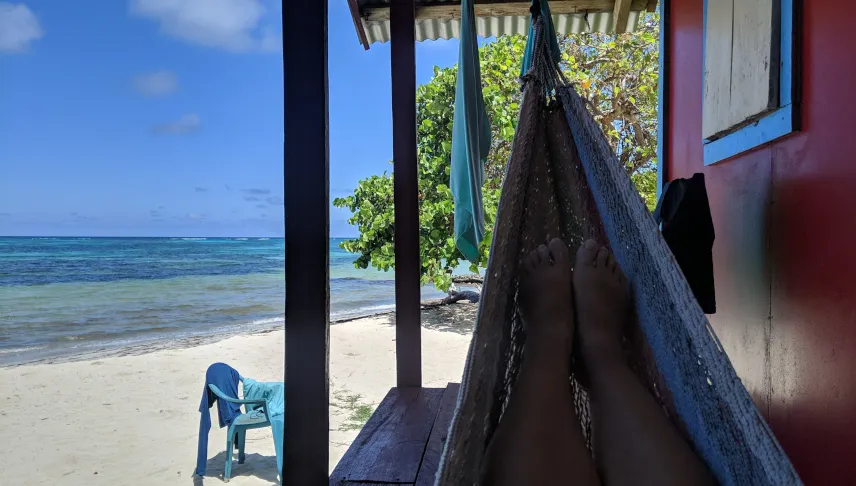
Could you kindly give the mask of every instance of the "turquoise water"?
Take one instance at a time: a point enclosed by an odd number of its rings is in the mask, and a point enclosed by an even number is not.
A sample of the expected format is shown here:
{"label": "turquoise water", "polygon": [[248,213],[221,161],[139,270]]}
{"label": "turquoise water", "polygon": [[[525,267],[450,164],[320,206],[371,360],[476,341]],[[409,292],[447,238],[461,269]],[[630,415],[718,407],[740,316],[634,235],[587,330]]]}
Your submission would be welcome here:
{"label": "turquoise water", "polygon": [[[0,365],[93,352],[113,348],[200,336],[241,333],[283,326],[284,318],[284,239],[261,238],[0,238]],[[330,239],[331,318],[339,318],[369,314],[394,308],[394,274],[373,270],[361,270],[353,268],[354,255],[339,248],[340,239]],[[435,288],[423,288],[423,298],[442,296]]]}

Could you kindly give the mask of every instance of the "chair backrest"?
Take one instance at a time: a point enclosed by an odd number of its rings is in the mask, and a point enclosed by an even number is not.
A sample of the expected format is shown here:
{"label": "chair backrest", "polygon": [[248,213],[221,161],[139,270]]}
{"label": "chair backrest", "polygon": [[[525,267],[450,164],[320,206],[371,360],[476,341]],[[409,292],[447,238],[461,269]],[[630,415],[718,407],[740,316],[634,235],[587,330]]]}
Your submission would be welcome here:
{"label": "chair backrest", "polygon": [[270,416],[266,404],[266,400],[263,399],[255,400],[237,399],[226,396],[215,384],[209,384],[208,387],[218,398],[226,401],[232,403],[243,405],[245,414],[255,410],[262,408],[267,421],[270,422]]}

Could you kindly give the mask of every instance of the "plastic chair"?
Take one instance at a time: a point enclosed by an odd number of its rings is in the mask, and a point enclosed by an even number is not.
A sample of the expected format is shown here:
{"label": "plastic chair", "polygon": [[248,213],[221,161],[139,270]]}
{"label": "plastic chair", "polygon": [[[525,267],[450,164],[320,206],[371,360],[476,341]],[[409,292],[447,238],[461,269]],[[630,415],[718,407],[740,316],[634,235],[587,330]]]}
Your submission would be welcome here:
{"label": "plastic chair", "polygon": [[233,448],[236,440],[239,452],[238,463],[243,464],[245,460],[245,442],[247,430],[265,427],[271,427],[271,423],[265,400],[253,400],[235,399],[227,396],[214,385],[209,383],[209,388],[219,399],[244,406],[245,412],[234,419],[230,425],[227,434],[225,471],[224,476],[224,482],[229,482],[231,474]]}

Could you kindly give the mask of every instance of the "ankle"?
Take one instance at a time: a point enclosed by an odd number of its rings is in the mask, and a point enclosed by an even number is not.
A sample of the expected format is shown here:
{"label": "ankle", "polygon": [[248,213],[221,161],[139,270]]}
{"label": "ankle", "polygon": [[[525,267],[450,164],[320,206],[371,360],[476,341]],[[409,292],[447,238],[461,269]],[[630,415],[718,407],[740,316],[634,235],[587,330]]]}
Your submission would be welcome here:
{"label": "ankle", "polygon": [[573,339],[574,338],[572,324],[564,322],[557,322],[548,326],[544,326],[534,327],[526,330],[526,337],[525,346],[565,353],[570,353],[572,349]]}
{"label": "ankle", "polygon": [[570,373],[570,358],[572,350],[572,343],[570,339],[558,337],[551,339],[546,339],[541,336],[532,336],[527,338],[524,348],[523,360],[524,368],[531,369],[535,368],[538,369],[553,368],[566,369]]}
{"label": "ankle", "polygon": [[602,369],[612,368],[618,366],[626,366],[627,364],[622,347],[619,343],[612,343],[608,344],[603,344],[595,346],[581,346],[580,353],[582,355],[583,363],[590,374],[595,374]]}

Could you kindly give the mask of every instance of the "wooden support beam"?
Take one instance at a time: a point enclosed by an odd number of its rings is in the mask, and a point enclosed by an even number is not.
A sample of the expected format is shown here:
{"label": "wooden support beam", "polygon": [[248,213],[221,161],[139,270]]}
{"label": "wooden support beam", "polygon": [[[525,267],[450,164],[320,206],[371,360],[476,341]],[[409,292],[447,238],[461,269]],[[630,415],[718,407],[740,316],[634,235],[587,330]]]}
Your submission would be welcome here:
{"label": "wooden support beam", "polygon": [[629,16],[631,9],[631,0],[615,0],[613,15],[613,29],[614,33],[619,34],[625,33],[627,30]]}
{"label": "wooden support beam", "polygon": [[421,269],[419,249],[419,226],[417,148],[416,105],[415,21],[414,0],[392,0],[390,4],[391,54],[394,181],[394,218],[396,326],[396,357],[397,383],[399,387],[421,387],[421,356],[420,289]]}
{"label": "wooden support beam", "polygon": [[[485,2],[476,0],[474,7],[476,17],[528,16],[532,1],[499,1]],[[615,6],[615,0],[568,0],[551,2],[550,7],[551,13],[555,15],[595,12],[612,12]],[[417,2],[415,8],[417,21],[432,19],[448,20],[453,19],[459,19],[461,15],[461,7],[459,2]],[[363,7],[362,15],[366,22],[382,22],[390,19],[390,7]],[[629,9],[636,11],[646,10],[650,0],[629,0]]]}
{"label": "wooden support beam", "polygon": [[365,27],[364,22],[359,13],[359,7],[356,0],[348,0],[349,9],[357,32],[358,38],[366,51],[370,48],[365,31]]}
{"label": "wooden support beam", "polygon": [[328,363],[329,319],[329,183],[327,47],[327,1],[293,2],[283,2],[282,22],[283,46],[285,125],[284,136],[285,254],[285,385],[287,397],[284,420],[283,485],[326,484],[329,470],[329,389]]}

